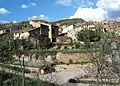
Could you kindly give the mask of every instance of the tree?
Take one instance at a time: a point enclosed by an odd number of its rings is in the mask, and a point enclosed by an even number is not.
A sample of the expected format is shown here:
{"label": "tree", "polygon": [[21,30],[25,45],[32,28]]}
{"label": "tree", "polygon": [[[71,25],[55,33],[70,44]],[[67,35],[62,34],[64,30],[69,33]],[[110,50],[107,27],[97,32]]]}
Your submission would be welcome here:
{"label": "tree", "polygon": [[76,38],[79,40],[77,41],[82,41],[86,44],[85,45],[89,46],[90,42],[95,42],[100,40],[101,38],[99,31],[95,30],[97,31],[90,30],[88,29],[84,29],[82,30],[78,32],[77,31]]}
{"label": "tree", "polygon": [[0,38],[0,61],[3,62],[8,62],[14,59],[11,57],[13,56],[14,52],[14,40],[12,40],[12,35],[8,34],[4,34],[6,35],[2,35]]}
{"label": "tree", "polygon": [[42,49],[48,49],[52,47],[52,43],[51,43],[49,38],[47,37],[40,36],[39,39],[39,48]]}
{"label": "tree", "polygon": [[27,40],[23,39],[17,39],[15,40],[14,41],[14,45],[15,53],[17,56],[21,56],[23,53],[24,55],[29,53],[29,42]]}
{"label": "tree", "polygon": [[84,29],[80,31],[76,34],[77,39],[80,41],[84,41],[85,42],[89,41],[92,42],[99,41],[101,37],[100,36],[99,32],[91,30],[85,29]]}
{"label": "tree", "polygon": [[[107,83],[109,80],[112,84],[112,79],[115,79],[117,84],[119,84],[120,82],[120,62],[119,57],[120,59],[119,50],[120,52],[118,44],[119,42],[119,37],[118,39],[119,34],[115,34],[118,32],[114,31],[108,31],[104,33],[103,33],[102,29],[100,30],[96,30],[95,33],[89,30],[84,30],[80,32],[78,32],[77,37],[78,40],[80,41],[84,41],[86,45],[87,44],[89,43],[93,40],[95,48],[93,49],[96,51],[90,51],[92,50],[88,47],[85,48],[87,49],[90,54],[91,58],[91,62],[95,65],[96,69],[96,75],[95,73],[97,81],[97,86],[102,85],[103,85],[102,81],[103,82]],[[98,40],[94,40],[94,38],[96,39],[97,38],[101,38]],[[99,47],[95,47],[98,45],[99,45]],[[100,40],[101,39],[103,40]]]}
{"label": "tree", "polygon": [[[29,45],[28,41],[27,41],[24,39],[16,39],[15,41],[14,39],[15,52],[15,54],[19,57],[19,61],[21,66],[22,72],[22,86],[25,86],[25,70],[24,59],[24,55],[28,54],[29,52]],[[20,58],[22,58],[22,64],[20,59]]]}

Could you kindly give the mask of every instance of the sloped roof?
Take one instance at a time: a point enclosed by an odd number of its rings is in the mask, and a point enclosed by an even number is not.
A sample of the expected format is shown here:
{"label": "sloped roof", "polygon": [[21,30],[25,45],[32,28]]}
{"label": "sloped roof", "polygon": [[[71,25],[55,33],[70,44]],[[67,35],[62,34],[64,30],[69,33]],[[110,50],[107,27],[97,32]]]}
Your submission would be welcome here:
{"label": "sloped roof", "polygon": [[32,31],[32,30],[39,29],[37,28],[27,28],[23,29],[17,31],[13,31],[19,33]]}

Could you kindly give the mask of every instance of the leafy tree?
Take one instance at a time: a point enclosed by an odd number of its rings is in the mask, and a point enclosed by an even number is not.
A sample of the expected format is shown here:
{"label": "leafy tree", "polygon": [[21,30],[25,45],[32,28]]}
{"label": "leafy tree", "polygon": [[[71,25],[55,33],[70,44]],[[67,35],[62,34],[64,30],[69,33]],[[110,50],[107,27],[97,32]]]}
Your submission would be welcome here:
{"label": "leafy tree", "polygon": [[[25,55],[29,53],[29,45],[28,41],[27,41],[24,39],[18,39],[14,40],[15,54],[19,57],[19,61],[22,69],[22,86],[25,86],[25,70],[24,57],[21,56],[24,55]],[[20,58],[22,57],[23,61],[22,59],[22,64]],[[23,65],[23,69],[22,67]]]}
{"label": "leafy tree", "polygon": [[[18,56],[22,55],[23,54],[27,54],[27,53],[29,50],[29,46],[28,42],[24,39],[18,39],[14,40],[13,37],[13,35],[8,33],[9,34],[6,34],[0,37],[0,61],[4,62],[5,61],[10,61],[14,58],[11,57],[16,54]],[[20,48],[24,47],[23,48],[23,49]]]}
{"label": "leafy tree", "polygon": [[0,61],[3,62],[8,62],[12,60],[13,58],[12,57],[14,53],[14,40],[12,40],[12,35],[8,34],[6,34],[0,37]]}
{"label": "leafy tree", "polygon": [[39,48],[42,49],[48,49],[52,47],[52,44],[49,38],[47,37],[40,36],[39,41]]}
{"label": "leafy tree", "polygon": [[16,39],[15,41],[14,39],[14,44],[15,54],[19,56],[23,54],[28,54],[29,50],[29,42],[27,40],[23,39]]}
{"label": "leafy tree", "polygon": [[79,40],[77,41],[82,41],[87,45],[91,44],[89,43],[91,42],[95,42],[100,40],[101,38],[99,31],[95,31],[87,29],[84,29],[82,30],[78,32],[77,31],[76,38]]}
{"label": "leafy tree", "polygon": [[80,31],[76,34],[77,39],[80,41],[84,41],[84,42],[89,40],[91,42],[99,41],[100,39],[100,35],[97,31],[87,30],[89,29],[84,29]]}

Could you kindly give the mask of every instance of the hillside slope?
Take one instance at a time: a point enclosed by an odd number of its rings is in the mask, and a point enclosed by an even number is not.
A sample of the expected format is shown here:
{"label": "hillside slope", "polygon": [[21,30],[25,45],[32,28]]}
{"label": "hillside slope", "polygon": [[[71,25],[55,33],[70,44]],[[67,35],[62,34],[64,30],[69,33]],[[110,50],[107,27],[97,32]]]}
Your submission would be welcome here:
{"label": "hillside slope", "polygon": [[[43,20],[32,20],[35,22],[42,22],[56,25],[60,26],[67,25],[67,26],[80,23],[84,23],[86,21],[80,18],[76,18],[74,19],[66,19],[53,22],[51,22]],[[0,24],[0,28],[6,29],[4,28],[9,28],[17,26],[19,27],[28,28],[32,26],[29,24],[29,21],[21,21],[23,22],[13,23]]]}
{"label": "hillside slope", "polygon": [[59,25],[60,26],[67,25],[67,26],[79,23],[84,23],[86,21],[80,18],[75,18],[73,19],[68,19],[60,20],[52,23]]}

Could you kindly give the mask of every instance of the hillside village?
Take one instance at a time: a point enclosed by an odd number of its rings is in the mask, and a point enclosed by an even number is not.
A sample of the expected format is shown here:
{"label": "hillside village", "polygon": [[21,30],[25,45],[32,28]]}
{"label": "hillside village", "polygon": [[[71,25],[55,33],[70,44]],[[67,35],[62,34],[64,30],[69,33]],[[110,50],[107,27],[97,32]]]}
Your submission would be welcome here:
{"label": "hillside village", "polygon": [[[120,63],[119,64],[120,57],[119,53],[120,45],[120,21],[107,21],[109,20],[99,22],[87,21],[84,20],[80,18],[75,18],[77,19],[67,19],[54,22],[50,22],[43,20],[32,20],[15,23],[0,24],[0,42],[1,40],[0,47],[0,57],[1,61],[0,64],[4,66],[6,69],[5,71],[7,72],[11,70],[15,72],[14,68],[20,69],[23,76],[29,78],[33,79],[34,78],[38,78],[43,81],[56,84],[60,86],[78,86],[74,84],[78,82],[79,82],[79,86],[89,86],[88,83],[96,84],[94,83],[101,84],[99,83],[110,85],[119,86],[119,74],[118,72],[120,71],[119,67]],[[24,71],[27,69],[28,73]],[[6,52],[10,54],[10,55],[6,54]],[[56,80],[56,76],[57,78],[59,80]],[[10,56],[11,58],[7,58]],[[18,86],[20,85],[16,85],[14,86]],[[49,85],[47,86],[51,86],[53,85]],[[94,85],[92,86],[96,86],[98,85]],[[10,45],[11,47],[8,46]]]}
{"label": "hillside village", "polygon": [[[63,36],[67,36],[68,38],[70,37],[73,41],[76,38],[75,35],[77,32],[81,30],[86,28],[94,31],[96,29],[102,28],[109,31],[119,31],[120,27],[119,23],[120,23],[119,21],[110,21],[94,22],[86,22],[85,20],[79,19],[67,19],[69,20],[65,19],[67,20],[62,20],[54,22],[50,22],[43,20],[35,20],[25,21],[17,23],[13,23],[3,24],[0,25],[1,26],[0,29],[0,33],[1,35],[7,32],[13,32],[14,34],[14,39],[19,38],[19,39],[23,38],[24,39],[28,39],[28,37],[31,37],[32,33],[34,34],[34,35],[38,35],[33,39],[38,38],[36,37],[41,35],[45,36],[49,36],[47,37],[50,38],[51,42],[56,42],[60,40],[56,40],[60,38],[59,37]],[[36,31],[37,32],[39,31],[41,33],[33,33],[34,32]]]}

